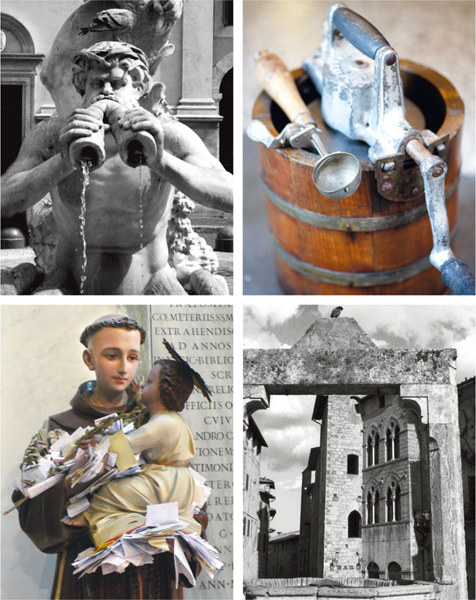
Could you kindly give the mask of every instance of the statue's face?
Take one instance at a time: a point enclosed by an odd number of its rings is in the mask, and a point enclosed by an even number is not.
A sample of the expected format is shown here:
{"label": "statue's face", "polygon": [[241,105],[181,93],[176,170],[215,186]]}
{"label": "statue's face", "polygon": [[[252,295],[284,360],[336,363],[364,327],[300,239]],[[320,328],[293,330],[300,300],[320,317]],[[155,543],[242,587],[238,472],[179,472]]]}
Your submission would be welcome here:
{"label": "statue's face", "polygon": [[131,108],[138,105],[138,100],[141,94],[141,88],[133,85],[131,76],[125,71],[121,67],[113,66],[109,70],[105,70],[99,67],[93,67],[88,71],[84,96],[83,101],[83,106],[86,107],[101,99],[113,99],[125,106]]}
{"label": "statue's face", "polygon": [[156,402],[159,397],[159,393],[160,373],[162,369],[162,364],[158,364],[153,366],[149,374],[148,379],[142,390],[142,396],[141,401],[146,407],[150,409],[152,405]]}
{"label": "statue's face", "polygon": [[106,327],[98,332],[91,338],[88,349],[84,352],[83,357],[85,363],[88,368],[96,372],[97,385],[106,396],[110,394],[117,394],[124,391],[131,383],[135,376],[139,364],[140,354],[140,332],[136,330],[130,330],[111,328]]}

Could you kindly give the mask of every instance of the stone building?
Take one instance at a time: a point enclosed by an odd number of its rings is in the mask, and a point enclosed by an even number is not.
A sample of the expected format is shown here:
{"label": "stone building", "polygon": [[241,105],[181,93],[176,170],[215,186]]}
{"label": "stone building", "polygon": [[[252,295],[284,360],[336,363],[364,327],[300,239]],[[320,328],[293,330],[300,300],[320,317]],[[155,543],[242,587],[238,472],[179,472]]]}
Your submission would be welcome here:
{"label": "stone building", "polygon": [[476,563],[475,552],[475,439],[475,377],[463,381],[458,386],[459,414],[459,423],[461,435],[461,448],[463,483],[464,510],[465,526],[466,552],[468,587],[468,594],[470,599],[476,598],[475,585],[475,567]]}
{"label": "stone building", "polygon": [[[437,598],[441,600],[462,600],[467,598],[466,568],[460,438],[458,419],[458,392],[455,380],[455,350],[383,350],[376,347],[353,319],[318,319],[292,349],[270,350],[246,350],[244,357],[244,394],[247,405],[252,401],[255,410],[268,407],[273,394],[314,394],[316,398],[312,419],[321,422],[320,448],[315,448],[312,440],[308,467],[303,471],[301,530],[302,538],[299,545],[299,566],[306,570],[294,576],[357,580],[361,576],[392,579],[399,583],[405,579],[429,582],[421,589],[417,586],[394,586],[392,595]],[[317,549],[311,542],[317,538]]]}
{"label": "stone building", "polygon": [[316,502],[318,499],[318,494],[317,481],[319,480],[320,450],[319,446],[311,449],[307,467],[302,473],[301,498],[300,521],[299,558],[299,571],[302,576],[313,576],[317,575],[317,544],[318,532],[317,527],[318,523],[314,515],[317,514]]}
{"label": "stone building", "polygon": [[317,525],[317,562],[314,566],[315,572],[309,574],[321,577],[353,577],[360,576],[360,558],[362,551],[362,536],[361,443],[361,420],[355,409],[355,402],[350,396],[317,396],[312,418],[322,422],[320,453],[319,478],[316,477],[318,498]]}
{"label": "stone building", "polygon": [[258,554],[258,577],[260,578],[268,576],[269,569],[268,564],[270,553],[270,547],[269,549],[271,528],[270,523],[276,513],[276,509],[272,508],[271,503],[276,499],[271,490],[275,490],[275,485],[273,481],[265,477],[260,477],[260,504],[258,514],[258,519],[259,523],[257,544]]}
{"label": "stone building", "polygon": [[[175,47],[173,54],[164,58],[153,79],[165,83],[167,100],[171,112],[200,136],[212,154],[218,157],[227,170],[233,171],[233,0],[184,0],[182,16],[172,30],[169,40]],[[40,4],[34,0],[3,0],[1,9],[2,111],[3,124],[8,123],[8,144],[2,144],[2,174],[15,159],[26,134],[32,127],[53,114],[55,106],[51,97],[39,77],[44,59],[49,53],[57,33],[71,14],[83,4],[82,0],[42,0]],[[222,212],[197,206],[192,220],[197,228],[223,227],[229,221]],[[14,217],[7,224],[19,227],[27,234],[24,215]],[[113,0],[101,2],[97,2],[98,10],[117,6]]]}
{"label": "stone building", "polygon": [[252,416],[252,412],[258,408],[252,399],[245,407],[243,424],[244,432],[243,448],[244,474],[243,505],[243,565],[245,581],[251,581],[265,575],[266,571],[268,544],[268,531],[264,528],[269,526],[270,514],[269,503],[271,499],[270,490],[275,483],[260,477],[261,451],[267,444]]}
{"label": "stone building", "polygon": [[428,428],[422,420],[421,408],[409,398],[403,398],[399,395],[380,394],[368,396],[360,400],[358,409],[362,417],[363,427],[362,443],[364,462],[362,474],[363,502],[362,553],[369,575],[374,578],[431,581],[433,577],[430,484],[430,454],[432,450],[432,443],[428,434]]}
{"label": "stone building", "polygon": [[267,578],[294,578],[299,576],[299,531],[274,535],[269,541],[269,557]]}

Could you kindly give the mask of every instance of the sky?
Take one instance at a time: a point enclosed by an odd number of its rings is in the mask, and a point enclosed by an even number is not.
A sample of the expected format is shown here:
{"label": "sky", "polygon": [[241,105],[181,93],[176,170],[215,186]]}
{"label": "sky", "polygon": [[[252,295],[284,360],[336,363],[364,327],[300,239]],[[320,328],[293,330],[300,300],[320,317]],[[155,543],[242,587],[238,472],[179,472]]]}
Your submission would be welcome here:
{"label": "sky", "polygon": [[[475,376],[475,359],[476,339],[474,306],[433,305],[410,306],[346,305],[341,303],[344,309],[340,317],[353,317],[379,348],[420,348],[424,349],[455,348],[458,354],[457,365],[457,382]],[[310,420],[315,396],[272,396],[269,409],[255,412],[253,416],[268,445],[262,452],[261,475],[272,479],[276,486],[276,499],[271,505],[278,512],[270,525],[277,531],[285,533],[299,530],[301,475],[307,464],[310,448],[319,446],[320,426]],[[245,349],[257,348],[264,349],[289,348],[302,337],[308,328],[319,318],[329,317],[334,305],[302,306],[288,302],[284,305],[244,305],[243,345]]]}

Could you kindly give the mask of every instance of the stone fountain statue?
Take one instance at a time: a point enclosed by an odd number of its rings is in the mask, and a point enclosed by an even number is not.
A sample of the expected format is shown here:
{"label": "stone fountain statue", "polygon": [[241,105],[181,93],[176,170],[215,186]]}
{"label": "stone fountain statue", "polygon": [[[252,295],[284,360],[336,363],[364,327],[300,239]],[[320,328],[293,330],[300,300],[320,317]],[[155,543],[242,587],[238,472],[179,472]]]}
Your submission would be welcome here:
{"label": "stone fountain statue", "polygon": [[[6,217],[34,206],[49,193],[58,236],[54,269],[46,268],[47,276],[39,293],[129,294],[187,294],[170,264],[166,235],[175,188],[193,200],[209,207],[232,212],[232,177],[210,153],[195,133],[168,114],[163,85],[151,77],[163,57],[174,50],[167,37],[181,10],[181,0],[138,0],[134,2],[115,2],[91,0],[79,8],[60,30],[42,73],[42,79],[55,101],[57,114],[34,129],[25,139],[18,157],[2,178],[2,210]],[[97,42],[84,49],[84,40],[95,38]],[[221,290],[220,286],[210,285],[209,290]],[[203,261],[196,265],[203,271]]]}

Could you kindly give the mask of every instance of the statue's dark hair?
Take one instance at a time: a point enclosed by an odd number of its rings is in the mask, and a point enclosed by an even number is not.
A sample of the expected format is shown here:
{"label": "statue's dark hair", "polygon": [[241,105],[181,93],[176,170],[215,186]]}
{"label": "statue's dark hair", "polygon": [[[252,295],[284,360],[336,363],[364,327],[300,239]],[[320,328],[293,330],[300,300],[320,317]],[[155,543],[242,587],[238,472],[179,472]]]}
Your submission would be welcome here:
{"label": "statue's dark hair", "polygon": [[140,344],[142,345],[146,339],[146,331],[139,325],[137,321],[126,316],[114,315],[108,315],[103,318],[100,318],[90,325],[86,327],[80,337],[80,342],[87,348],[90,340],[95,334],[105,328],[113,328],[131,330],[136,330],[140,332],[141,338]]}
{"label": "statue's dark hair", "polygon": [[168,359],[161,359],[155,362],[153,366],[162,365],[159,378],[159,389],[160,399],[167,410],[171,410],[181,412],[184,408],[186,402],[194,389],[193,371],[188,364]]}

